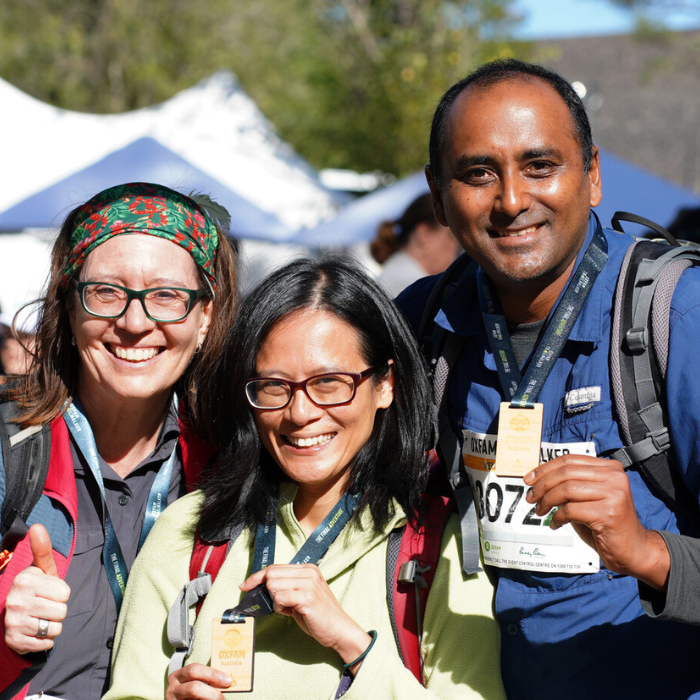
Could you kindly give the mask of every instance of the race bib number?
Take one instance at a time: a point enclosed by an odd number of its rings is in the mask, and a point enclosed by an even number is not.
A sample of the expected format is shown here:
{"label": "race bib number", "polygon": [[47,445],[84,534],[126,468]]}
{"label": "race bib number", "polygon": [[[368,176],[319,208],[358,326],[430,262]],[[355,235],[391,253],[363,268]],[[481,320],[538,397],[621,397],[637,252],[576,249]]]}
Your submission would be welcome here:
{"label": "race bib number", "polygon": [[[498,477],[495,472],[497,436],[464,430],[463,460],[473,491],[478,513],[483,561],[495,567],[558,573],[582,574],[599,572],[600,562],[597,552],[580,539],[570,523],[553,531],[549,526],[554,510],[543,517],[535,515],[535,505],[526,501],[527,486],[520,477]],[[566,454],[596,455],[594,442],[578,442],[565,444],[541,443],[540,464]]]}

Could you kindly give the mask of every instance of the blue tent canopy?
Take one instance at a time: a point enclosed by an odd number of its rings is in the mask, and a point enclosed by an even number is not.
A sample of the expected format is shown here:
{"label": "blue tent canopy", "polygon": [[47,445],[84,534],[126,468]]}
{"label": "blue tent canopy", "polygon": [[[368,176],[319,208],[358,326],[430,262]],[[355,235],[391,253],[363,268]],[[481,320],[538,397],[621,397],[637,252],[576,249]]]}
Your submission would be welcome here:
{"label": "blue tent canopy", "polygon": [[0,214],[0,231],[20,231],[26,228],[49,228],[59,225],[63,217],[73,208],[104,189],[117,184],[142,181],[162,184],[184,193],[196,191],[208,194],[231,213],[231,233],[239,237],[276,241],[285,241],[292,235],[292,231],[273,214],[264,211],[150,137],[143,137],[84,169],[18,203]]}
{"label": "blue tent canopy", "polygon": [[[664,226],[670,225],[681,208],[700,207],[700,198],[695,194],[659,177],[601,149],[600,154],[603,185],[603,200],[595,210],[604,226],[609,226],[612,215],[619,210],[632,212],[652,220]],[[397,219],[414,199],[429,191],[424,174],[419,172],[405,178],[391,186],[355,200],[343,208],[334,219],[299,233],[296,240],[311,246],[328,247],[346,246],[373,239],[382,221]],[[630,232],[641,234],[641,230],[636,231],[628,224]]]}
{"label": "blue tent canopy", "polygon": [[[608,226],[615,211],[625,211],[634,213],[649,219],[667,228],[674,220],[682,208],[700,208],[700,196],[652,173],[628,162],[617,156],[601,149],[600,154],[603,192],[603,198],[600,205],[595,209],[603,225]],[[625,230],[637,235],[642,235],[642,230],[626,223]]]}
{"label": "blue tent canopy", "polygon": [[417,172],[388,187],[381,189],[352,201],[340,210],[336,217],[313,228],[301,231],[295,240],[309,246],[328,247],[342,247],[373,239],[380,224],[384,221],[398,219],[410,203],[419,196],[429,191],[423,172]]}

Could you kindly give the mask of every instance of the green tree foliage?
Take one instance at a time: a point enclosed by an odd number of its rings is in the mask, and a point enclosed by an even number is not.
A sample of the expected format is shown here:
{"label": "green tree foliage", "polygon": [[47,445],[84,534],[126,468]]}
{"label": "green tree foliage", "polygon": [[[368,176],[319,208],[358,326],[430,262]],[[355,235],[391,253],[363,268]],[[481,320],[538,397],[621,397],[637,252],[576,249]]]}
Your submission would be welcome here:
{"label": "green tree foliage", "polygon": [[[334,167],[350,167],[363,170],[380,169],[403,174],[419,167],[426,161],[428,129],[433,110],[442,92],[479,62],[500,55],[512,55],[516,48],[502,38],[510,27],[509,2],[497,0],[450,2],[439,0],[285,0],[287,22],[265,22],[260,4],[240,22],[239,29],[245,36],[256,36],[259,43],[280,48],[265,54],[264,60],[255,67],[255,56],[238,76],[286,138],[314,163]],[[266,0],[269,9],[279,4],[273,0]]]}
{"label": "green tree foliage", "polygon": [[285,139],[316,166],[390,171],[402,175],[421,166],[426,160],[428,127],[434,107],[443,91],[481,61],[510,54],[527,57],[530,47],[507,40],[514,21],[511,0],[206,0],[3,0],[0,4],[0,76],[33,95],[63,108],[109,113],[133,109],[160,102],[219,69],[231,69]]}
{"label": "green tree foliage", "polygon": [[134,109],[155,103],[196,82],[221,66],[230,54],[222,33],[217,38],[218,12],[225,11],[229,3],[215,0],[199,3],[183,0],[3,0],[0,4],[0,76],[36,97],[68,109],[107,113]]}

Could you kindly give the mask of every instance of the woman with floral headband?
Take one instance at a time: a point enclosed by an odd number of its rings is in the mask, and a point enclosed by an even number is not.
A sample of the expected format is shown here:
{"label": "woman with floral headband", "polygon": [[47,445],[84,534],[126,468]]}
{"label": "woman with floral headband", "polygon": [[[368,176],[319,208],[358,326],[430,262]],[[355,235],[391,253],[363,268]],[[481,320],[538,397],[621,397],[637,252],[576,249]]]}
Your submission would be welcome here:
{"label": "woman with floral headband", "polygon": [[[2,388],[2,420],[11,435],[50,434],[50,460],[42,495],[25,521],[17,517],[2,542],[0,585],[0,697],[25,695],[90,700],[101,696],[107,687],[112,638],[130,567],[161,509],[193,487],[219,440],[213,397],[216,383],[215,369],[235,312],[236,247],[207,214],[211,200],[201,197],[202,204],[163,186],[136,182],[104,190],[68,216],[54,245],[51,271],[38,325],[35,356],[28,376]],[[0,498],[5,497],[9,454],[4,450],[4,469],[0,468]]]}

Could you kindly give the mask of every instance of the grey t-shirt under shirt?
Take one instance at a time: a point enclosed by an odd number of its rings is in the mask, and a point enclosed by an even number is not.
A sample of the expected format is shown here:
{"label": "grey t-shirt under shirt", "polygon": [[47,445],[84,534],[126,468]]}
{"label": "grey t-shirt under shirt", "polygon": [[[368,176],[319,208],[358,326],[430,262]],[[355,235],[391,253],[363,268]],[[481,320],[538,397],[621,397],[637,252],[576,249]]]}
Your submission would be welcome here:
{"label": "grey t-shirt under shirt", "polygon": [[507,323],[507,326],[518,367],[522,368],[524,362],[532,350],[538,337],[540,332],[545,324],[546,318],[542,320],[530,323],[516,324]]}

